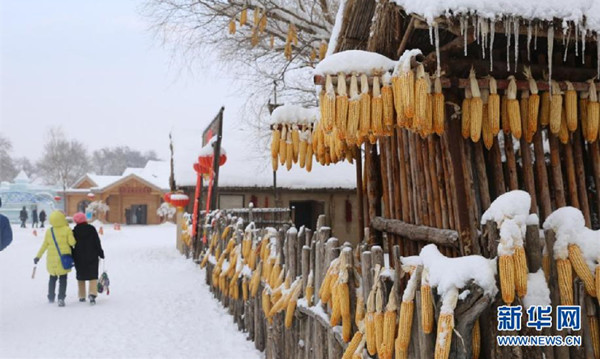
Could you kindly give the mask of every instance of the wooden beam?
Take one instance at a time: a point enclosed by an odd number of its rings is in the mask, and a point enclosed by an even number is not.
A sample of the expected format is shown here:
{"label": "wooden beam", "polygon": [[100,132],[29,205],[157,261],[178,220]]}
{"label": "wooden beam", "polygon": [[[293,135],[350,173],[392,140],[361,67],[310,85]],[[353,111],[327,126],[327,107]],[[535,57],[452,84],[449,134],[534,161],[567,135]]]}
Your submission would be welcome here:
{"label": "wooden beam", "polygon": [[400,235],[401,236],[416,241],[420,241],[432,243],[443,246],[449,247],[458,248],[458,232],[450,229],[441,229],[432,227],[415,225],[404,222],[400,220],[392,219],[387,219],[377,216],[372,219],[371,227],[379,231]]}

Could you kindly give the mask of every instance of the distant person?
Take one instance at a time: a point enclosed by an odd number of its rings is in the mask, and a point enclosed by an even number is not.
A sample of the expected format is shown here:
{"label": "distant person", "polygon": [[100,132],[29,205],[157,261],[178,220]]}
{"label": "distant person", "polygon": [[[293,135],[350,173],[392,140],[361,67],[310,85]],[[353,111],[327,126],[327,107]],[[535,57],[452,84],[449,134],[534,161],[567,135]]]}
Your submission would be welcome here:
{"label": "distant person", "polygon": [[[10,223],[7,217],[1,214],[0,215],[0,251],[1,251],[9,245],[12,241],[13,236],[12,235],[12,231]],[[1,197],[0,199],[0,207],[2,206]]]}
{"label": "distant person", "polygon": [[59,280],[58,307],[64,307],[66,294],[67,280],[67,275],[71,270],[63,267],[58,251],[57,246],[60,250],[61,254],[72,254],[72,248],[76,243],[73,233],[68,225],[65,215],[59,211],[54,211],[50,214],[49,221],[52,227],[45,233],[45,237],[41,247],[34,259],[34,264],[38,263],[44,252],[48,251],[47,260],[47,269],[50,275],[48,289],[48,299],[50,303],[54,303],[55,297],[56,280]]}
{"label": "distant person", "polygon": [[40,226],[40,228],[44,228],[44,223],[46,219],[46,214],[45,210],[42,209],[39,214]]}
{"label": "distant person", "polygon": [[73,232],[76,242],[73,253],[76,271],[76,277],[78,281],[78,293],[80,302],[86,302],[86,292],[85,283],[89,280],[89,301],[91,305],[95,304],[98,291],[98,274],[99,258],[104,259],[104,254],[96,228],[92,225],[88,224],[84,213],[79,212],[72,216],[76,226],[74,227]]}
{"label": "distant person", "polygon": [[38,208],[34,207],[32,209],[32,228],[37,228],[38,226],[38,214],[37,209]]}
{"label": "distant person", "polygon": [[26,222],[28,218],[28,213],[25,206],[24,205],[21,211],[20,210],[20,215],[19,217],[21,221],[21,228],[26,228]]}

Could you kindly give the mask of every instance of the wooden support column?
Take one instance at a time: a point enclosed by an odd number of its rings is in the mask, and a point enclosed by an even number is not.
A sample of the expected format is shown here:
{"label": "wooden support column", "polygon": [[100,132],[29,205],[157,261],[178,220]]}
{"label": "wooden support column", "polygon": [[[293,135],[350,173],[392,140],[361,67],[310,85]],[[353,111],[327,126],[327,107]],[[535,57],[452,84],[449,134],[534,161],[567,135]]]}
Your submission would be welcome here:
{"label": "wooden support column", "polygon": [[508,182],[509,191],[515,190],[519,189],[517,171],[516,159],[514,151],[513,140],[512,134],[505,135],[504,134],[504,139],[505,151]]}
{"label": "wooden support column", "polygon": [[566,206],[566,202],[564,190],[562,173],[560,157],[560,149],[558,137],[554,134],[548,133],[549,138],[551,161],[550,165],[552,170],[552,182],[554,190],[555,208],[558,208]]}
{"label": "wooden support column", "polygon": [[[531,198],[531,205],[530,210],[533,214],[538,212],[537,202],[537,198],[535,186],[535,182],[533,170],[533,164],[531,151],[530,144],[526,142],[524,134],[520,140],[520,144],[522,165],[523,181],[525,190],[530,194]],[[527,126],[524,123],[523,126]]]}
{"label": "wooden support column", "polygon": [[578,192],[580,208],[584,216],[587,227],[591,228],[591,219],[590,208],[588,200],[588,192],[586,184],[585,165],[584,166],[582,144],[581,126],[579,126],[572,136],[571,139],[573,143],[573,158],[575,169],[575,175]]}
{"label": "wooden support column", "polygon": [[551,199],[550,195],[547,170],[545,160],[545,155],[543,145],[543,130],[538,123],[538,128],[533,137],[535,161],[535,169],[536,185],[538,193],[537,199],[538,198],[540,213],[540,219],[543,220],[549,216],[552,211]]}
{"label": "wooden support column", "polygon": [[[369,216],[369,220],[377,216],[381,215],[381,181],[379,163],[379,157],[377,151],[377,147],[367,143],[365,147],[367,151],[366,155],[368,158],[367,163],[368,167],[367,172],[368,179],[367,186],[367,190],[369,210],[368,209]],[[369,244],[383,245],[381,234],[378,234],[374,231],[370,231],[369,236]]]}

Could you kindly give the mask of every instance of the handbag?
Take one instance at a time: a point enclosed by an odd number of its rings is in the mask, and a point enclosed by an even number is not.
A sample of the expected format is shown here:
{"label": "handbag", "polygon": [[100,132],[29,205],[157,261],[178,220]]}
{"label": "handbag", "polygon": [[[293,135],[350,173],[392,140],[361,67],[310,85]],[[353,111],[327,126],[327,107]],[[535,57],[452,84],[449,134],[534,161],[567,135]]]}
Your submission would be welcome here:
{"label": "handbag", "polygon": [[60,258],[61,260],[61,264],[64,269],[67,270],[71,269],[74,265],[74,261],[72,255],[70,254],[62,254],[57,243],[54,233],[53,228],[51,228],[51,233],[57,250]]}

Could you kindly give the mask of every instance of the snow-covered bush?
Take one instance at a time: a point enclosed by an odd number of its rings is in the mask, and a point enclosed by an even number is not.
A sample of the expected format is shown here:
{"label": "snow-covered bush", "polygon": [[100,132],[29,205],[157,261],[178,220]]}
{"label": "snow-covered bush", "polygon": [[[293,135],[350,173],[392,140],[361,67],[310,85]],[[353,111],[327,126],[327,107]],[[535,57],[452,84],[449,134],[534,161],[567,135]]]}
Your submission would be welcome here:
{"label": "snow-covered bush", "polygon": [[157,210],[156,212],[158,216],[168,219],[172,219],[176,212],[176,208],[170,205],[169,203],[163,202]]}
{"label": "snow-covered bush", "polygon": [[108,205],[103,202],[99,200],[98,201],[94,201],[89,204],[86,208],[85,211],[91,213],[96,217],[100,214],[105,214],[110,209]]}

